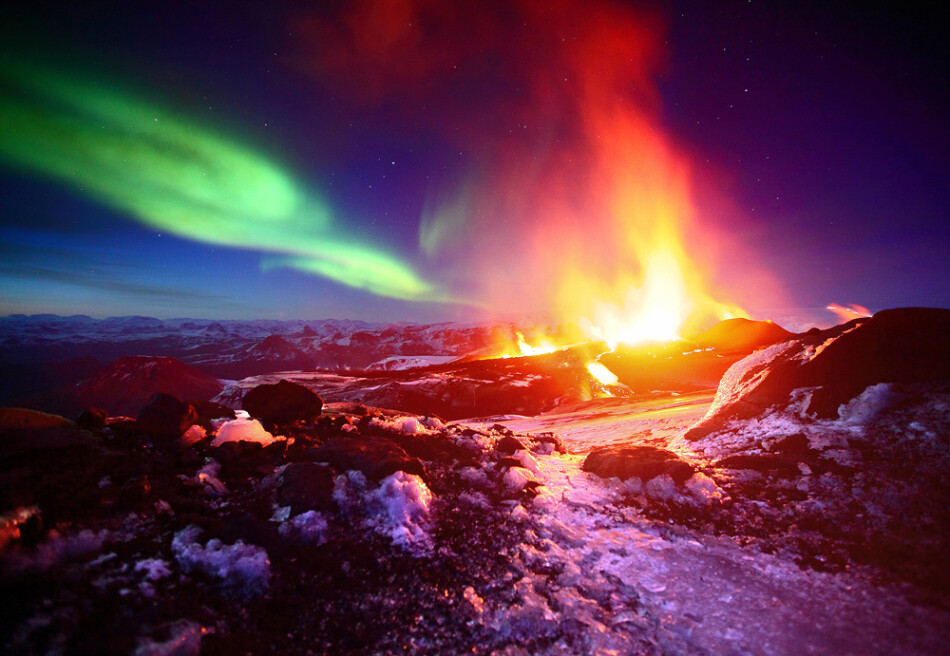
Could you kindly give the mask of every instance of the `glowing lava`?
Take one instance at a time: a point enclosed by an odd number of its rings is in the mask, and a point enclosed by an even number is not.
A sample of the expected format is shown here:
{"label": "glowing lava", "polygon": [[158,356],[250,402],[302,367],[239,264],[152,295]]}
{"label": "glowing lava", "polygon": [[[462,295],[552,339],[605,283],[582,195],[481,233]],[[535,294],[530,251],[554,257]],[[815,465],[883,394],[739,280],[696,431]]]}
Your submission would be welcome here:
{"label": "glowing lava", "polygon": [[619,378],[605,366],[598,362],[592,362],[587,365],[587,369],[591,375],[604,385],[614,385],[619,382]]}

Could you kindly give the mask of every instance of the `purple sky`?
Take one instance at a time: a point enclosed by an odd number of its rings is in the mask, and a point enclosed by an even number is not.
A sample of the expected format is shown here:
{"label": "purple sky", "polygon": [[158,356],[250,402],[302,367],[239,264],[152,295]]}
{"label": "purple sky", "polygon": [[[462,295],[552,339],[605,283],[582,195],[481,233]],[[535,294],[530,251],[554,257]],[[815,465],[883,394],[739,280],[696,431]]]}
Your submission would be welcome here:
{"label": "purple sky", "polygon": [[[188,227],[165,231],[161,220],[148,222],[106,188],[92,191],[48,163],[36,165],[17,148],[43,149],[45,136],[22,147],[9,125],[0,127],[0,312],[241,318],[347,318],[428,321],[476,318],[498,293],[485,291],[485,278],[497,274],[501,285],[517,285],[530,274],[519,258],[536,199],[553,180],[562,188],[573,178],[564,167],[540,181],[511,178],[540,157],[569,157],[579,129],[568,111],[573,91],[555,91],[549,116],[537,90],[547,73],[597,80],[597,71],[580,71],[568,43],[597,28],[597,15],[631,17],[630,43],[622,38],[625,22],[605,29],[603,60],[587,54],[580,65],[605,66],[624,85],[615,94],[648,111],[650,123],[689,165],[698,227],[721,238],[715,257],[696,251],[715,287],[731,293],[754,314],[808,313],[831,302],[862,304],[872,309],[911,305],[950,307],[950,166],[948,56],[938,17],[904,3],[880,5],[804,2],[567,3],[577,15],[564,22],[532,3],[441,3],[391,2],[389,13],[370,12],[358,3],[125,2],[25,3],[5,9],[0,34],[4,95],[44,120],[47,113],[69,121],[98,120],[89,109],[31,88],[9,72],[52,71],[174,113],[286,172],[302,196],[328,210],[331,225],[316,234],[334,249],[354,249],[340,262],[316,245],[318,273],[271,262],[313,229],[275,224],[275,247],[247,229],[243,206],[219,239]],[[433,205],[455,207],[473,253],[444,247],[434,256],[420,239],[420,226],[431,220]],[[538,297],[536,280],[510,294]],[[510,312],[518,306],[508,296],[496,310]],[[580,149],[575,163],[581,176],[586,150]],[[623,66],[628,50],[644,58]],[[417,20],[410,32],[393,27]],[[149,175],[131,170],[132,183]],[[169,183],[170,199],[182,190]]]}

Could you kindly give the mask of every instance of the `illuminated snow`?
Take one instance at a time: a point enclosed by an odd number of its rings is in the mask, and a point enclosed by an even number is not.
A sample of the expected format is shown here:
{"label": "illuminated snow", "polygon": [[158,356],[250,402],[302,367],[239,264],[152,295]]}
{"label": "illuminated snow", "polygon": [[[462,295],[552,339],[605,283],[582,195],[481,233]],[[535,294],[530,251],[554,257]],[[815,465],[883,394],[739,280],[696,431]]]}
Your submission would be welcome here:
{"label": "illuminated snow", "polygon": [[228,421],[221,425],[211,445],[218,446],[227,442],[237,442],[242,441],[259,443],[265,446],[279,440],[286,439],[280,436],[276,437],[264,429],[260,422],[255,419],[238,418]]}

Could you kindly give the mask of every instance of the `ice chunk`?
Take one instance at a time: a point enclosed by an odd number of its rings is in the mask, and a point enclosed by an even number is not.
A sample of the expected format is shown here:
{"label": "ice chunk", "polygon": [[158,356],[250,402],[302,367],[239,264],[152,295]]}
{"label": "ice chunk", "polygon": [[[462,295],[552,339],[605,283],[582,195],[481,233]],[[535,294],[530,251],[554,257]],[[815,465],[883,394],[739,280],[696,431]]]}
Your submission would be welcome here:
{"label": "ice chunk", "polygon": [[672,478],[667,474],[661,474],[648,481],[645,486],[646,493],[649,497],[660,500],[672,500],[677,494],[676,486]]}
{"label": "ice chunk", "polygon": [[530,471],[522,467],[509,467],[502,478],[501,484],[504,491],[507,495],[514,495],[522,491],[534,478]]}
{"label": "ice chunk", "polygon": [[197,471],[194,480],[201,485],[206,494],[213,496],[225,496],[228,492],[227,487],[219,478],[221,466],[215,459],[209,458],[205,464]]}
{"label": "ice chunk", "polygon": [[264,429],[260,422],[255,419],[246,419],[241,418],[228,421],[221,425],[215,438],[212,442],[212,446],[218,446],[226,442],[239,441],[255,442],[267,445],[279,440],[284,440],[284,437],[276,437]]}
{"label": "ice chunk", "polygon": [[432,493],[420,477],[400,470],[382,480],[378,488],[367,494],[368,523],[380,534],[390,537],[395,545],[411,551],[426,550],[430,545],[430,539],[426,531],[426,526],[430,513],[432,498]]}
{"label": "ice chunk", "polygon": [[294,517],[282,523],[279,529],[280,534],[286,537],[293,536],[303,542],[315,545],[323,544],[327,539],[328,523],[325,517],[317,511],[311,510]]}
{"label": "ice chunk", "polygon": [[701,505],[708,506],[721,503],[723,496],[723,491],[711,478],[701,472],[696,472],[685,484],[685,488],[693,498]]}
{"label": "ice chunk", "polygon": [[135,566],[134,571],[138,572],[142,571],[146,572],[145,578],[151,581],[156,581],[171,575],[171,571],[168,567],[168,562],[162,559],[156,558],[148,558],[137,562]]}
{"label": "ice chunk", "polygon": [[198,425],[192,425],[181,435],[181,442],[183,446],[190,446],[206,438],[206,432],[204,428]]}
{"label": "ice chunk", "polygon": [[186,573],[201,572],[219,580],[224,588],[246,596],[261,594],[268,587],[270,578],[270,562],[265,548],[255,545],[248,545],[239,540],[231,545],[225,545],[218,539],[213,539],[203,546],[196,540],[202,529],[193,525],[189,526],[175,534],[172,544],[172,550],[178,563]]}
{"label": "ice chunk", "polygon": [[539,462],[526,450],[522,449],[518,449],[511,455],[520,462],[525,469],[527,469],[537,475],[540,475]]}

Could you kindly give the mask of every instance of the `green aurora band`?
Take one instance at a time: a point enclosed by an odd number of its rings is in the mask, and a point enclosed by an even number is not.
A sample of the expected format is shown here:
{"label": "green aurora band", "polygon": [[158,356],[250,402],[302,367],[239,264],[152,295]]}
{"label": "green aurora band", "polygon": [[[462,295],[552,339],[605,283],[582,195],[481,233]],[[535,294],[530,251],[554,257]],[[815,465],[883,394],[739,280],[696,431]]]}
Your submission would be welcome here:
{"label": "green aurora band", "polygon": [[285,267],[320,276],[383,296],[416,301],[452,301],[446,293],[420,277],[408,264],[380,249],[345,236],[333,224],[331,211],[324,203],[306,196],[300,183],[278,165],[241,144],[228,139],[168,110],[105,86],[36,67],[0,65],[0,158],[16,167],[53,178],[150,227],[199,242],[263,252],[262,269]]}

